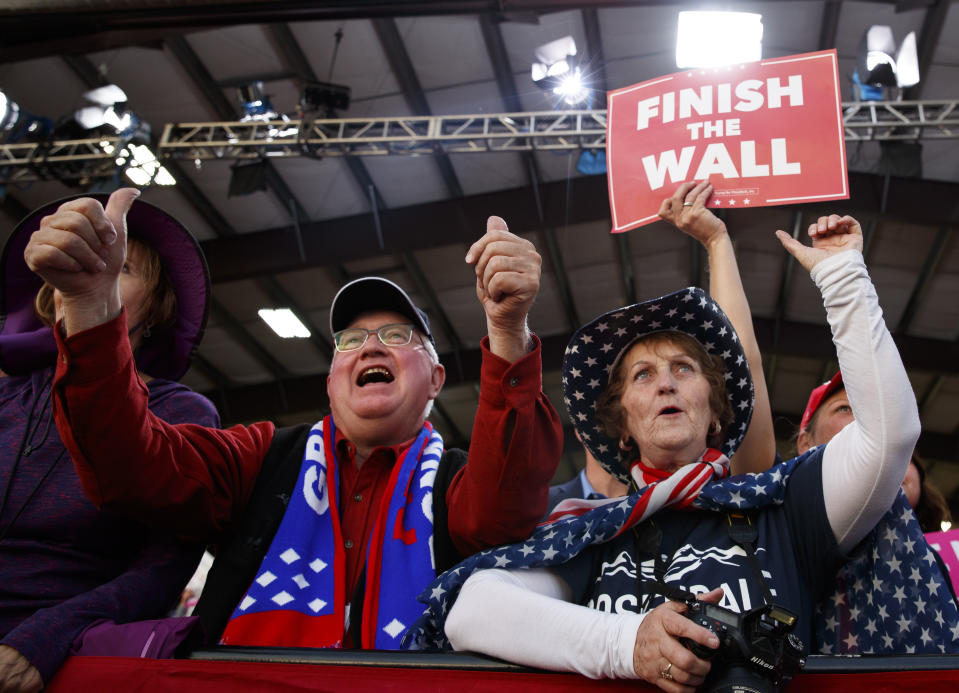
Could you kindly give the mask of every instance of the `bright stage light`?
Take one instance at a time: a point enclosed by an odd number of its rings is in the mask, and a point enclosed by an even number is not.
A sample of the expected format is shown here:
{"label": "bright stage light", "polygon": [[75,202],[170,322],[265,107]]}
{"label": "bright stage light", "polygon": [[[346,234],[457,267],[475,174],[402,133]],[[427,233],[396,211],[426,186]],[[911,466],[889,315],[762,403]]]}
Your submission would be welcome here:
{"label": "bright stage light", "polygon": [[684,11],[679,13],[676,53],[676,64],[680,69],[697,68],[708,68],[756,61],[762,58],[762,45],[763,27],[760,14],[741,12],[711,11]]}

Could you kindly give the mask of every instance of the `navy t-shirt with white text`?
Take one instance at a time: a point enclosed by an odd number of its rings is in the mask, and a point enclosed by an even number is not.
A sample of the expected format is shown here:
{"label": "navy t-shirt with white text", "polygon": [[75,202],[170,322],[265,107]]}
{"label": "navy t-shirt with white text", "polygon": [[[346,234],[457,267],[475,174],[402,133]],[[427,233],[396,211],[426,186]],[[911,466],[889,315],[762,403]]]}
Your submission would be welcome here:
{"label": "navy t-shirt with white text", "polygon": [[[846,558],[838,547],[825,512],[822,488],[822,453],[812,455],[795,469],[789,481],[784,504],[749,512],[758,532],[756,556],[775,603],[796,613],[800,617],[794,633],[802,640],[807,653],[812,640],[812,615],[816,604],[833,583],[835,574]],[[720,605],[740,613],[764,604],[763,592],[744,549],[730,539],[727,514],[695,510],[664,510],[651,519],[662,535],[658,552],[672,554],[665,567],[665,583],[699,595],[721,586],[724,592]],[[564,564],[551,568],[571,586],[574,603],[613,613],[645,613],[667,600],[659,594],[651,594],[646,580],[654,580],[654,552],[643,552],[641,567],[644,586],[642,597],[637,598],[636,566],[637,538],[631,530],[608,542],[594,545]],[[647,522],[637,528],[649,548]],[[751,477],[744,477],[743,483],[754,483]]]}

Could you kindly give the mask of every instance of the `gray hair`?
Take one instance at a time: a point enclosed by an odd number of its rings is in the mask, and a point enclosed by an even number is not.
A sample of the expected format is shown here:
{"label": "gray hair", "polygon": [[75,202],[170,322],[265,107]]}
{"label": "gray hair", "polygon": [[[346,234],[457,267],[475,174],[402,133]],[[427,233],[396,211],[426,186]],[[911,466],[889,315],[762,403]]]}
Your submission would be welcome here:
{"label": "gray hair", "polygon": [[[433,342],[428,338],[418,329],[414,332],[420,336],[420,340],[431,361],[435,365],[441,365],[440,361]],[[428,418],[431,413],[435,399],[431,398],[427,403],[423,416],[424,421]]]}

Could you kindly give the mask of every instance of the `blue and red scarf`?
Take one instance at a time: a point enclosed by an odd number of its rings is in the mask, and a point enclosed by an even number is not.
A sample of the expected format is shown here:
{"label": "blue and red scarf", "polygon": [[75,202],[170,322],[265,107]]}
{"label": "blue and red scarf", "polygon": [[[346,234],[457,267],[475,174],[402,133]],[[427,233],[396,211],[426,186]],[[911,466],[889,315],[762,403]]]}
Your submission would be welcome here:
{"label": "blue and red scarf", "polygon": [[[335,448],[335,425],[329,415],[311,428],[298,480],[286,512],[250,588],[233,613],[221,639],[223,645],[341,647],[349,616],[345,586],[345,558],[338,510],[339,478]],[[411,446],[395,464],[368,542],[360,645],[364,648],[399,649],[402,633],[421,613],[416,597],[434,578],[432,498],[433,484],[443,450],[443,439],[426,422]]]}
{"label": "blue and red scarf", "polygon": [[[758,509],[783,503],[790,476],[797,466],[823,450],[821,446],[761,473],[728,477],[728,460],[718,451],[708,450],[699,461],[668,475],[636,463],[630,471],[639,488],[627,497],[593,500],[565,499],[525,542],[481,551],[438,577],[419,597],[427,607],[405,638],[407,645],[420,649],[450,649],[444,631],[445,619],[466,579],[477,570],[492,568],[527,568],[563,564],[591,545],[608,541],[665,507],[692,507],[713,511]],[[836,589],[816,607],[812,652],[827,654],[959,653],[959,612],[908,502],[900,491],[896,501],[837,576]]]}

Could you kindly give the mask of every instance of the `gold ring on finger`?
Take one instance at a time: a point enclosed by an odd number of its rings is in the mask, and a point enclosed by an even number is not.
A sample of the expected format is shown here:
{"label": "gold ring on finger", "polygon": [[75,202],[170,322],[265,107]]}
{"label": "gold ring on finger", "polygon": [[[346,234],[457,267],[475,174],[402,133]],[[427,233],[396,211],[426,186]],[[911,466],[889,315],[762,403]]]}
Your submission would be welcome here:
{"label": "gold ring on finger", "polygon": [[672,662],[668,662],[666,666],[660,673],[660,677],[670,681],[674,680],[674,676],[670,672],[672,666]]}

